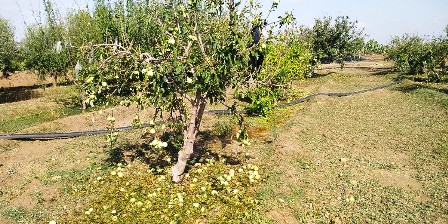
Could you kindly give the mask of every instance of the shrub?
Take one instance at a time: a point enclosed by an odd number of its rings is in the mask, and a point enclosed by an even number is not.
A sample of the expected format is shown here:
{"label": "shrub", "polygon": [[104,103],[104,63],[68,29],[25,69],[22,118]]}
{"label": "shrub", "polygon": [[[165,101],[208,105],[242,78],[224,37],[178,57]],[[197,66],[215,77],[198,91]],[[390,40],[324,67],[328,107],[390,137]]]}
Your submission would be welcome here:
{"label": "shrub", "polygon": [[429,51],[427,51],[428,43],[427,45],[421,37],[415,36],[406,35],[401,38],[397,37],[392,40],[391,44],[391,48],[388,50],[386,58],[388,60],[393,60],[396,66],[399,70],[407,72],[411,74],[422,74],[424,70],[425,65],[429,58]]}

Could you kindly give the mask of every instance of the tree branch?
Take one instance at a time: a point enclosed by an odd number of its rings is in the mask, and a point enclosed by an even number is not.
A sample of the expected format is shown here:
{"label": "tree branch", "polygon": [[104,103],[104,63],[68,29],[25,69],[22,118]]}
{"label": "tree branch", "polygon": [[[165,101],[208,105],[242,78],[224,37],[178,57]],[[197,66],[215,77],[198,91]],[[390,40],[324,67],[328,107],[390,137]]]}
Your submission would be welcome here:
{"label": "tree branch", "polygon": [[174,80],[171,76],[167,74],[168,80],[169,78],[171,82],[170,83],[175,87],[177,92],[181,94],[182,96],[183,97],[189,101],[189,102],[193,104],[195,99],[194,99],[190,96],[178,86]]}
{"label": "tree branch", "polygon": [[123,51],[127,51],[129,50],[119,44],[115,44],[115,43],[113,44],[96,44],[91,46],[94,47],[116,47],[122,49]]}
{"label": "tree branch", "polygon": [[206,53],[204,45],[202,41],[202,39],[198,32],[197,33],[198,22],[197,24],[198,17],[197,19],[197,14],[196,12],[195,19],[195,27],[194,29],[197,40],[202,54],[205,59],[206,62],[211,66],[212,66],[212,64],[209,59]]}

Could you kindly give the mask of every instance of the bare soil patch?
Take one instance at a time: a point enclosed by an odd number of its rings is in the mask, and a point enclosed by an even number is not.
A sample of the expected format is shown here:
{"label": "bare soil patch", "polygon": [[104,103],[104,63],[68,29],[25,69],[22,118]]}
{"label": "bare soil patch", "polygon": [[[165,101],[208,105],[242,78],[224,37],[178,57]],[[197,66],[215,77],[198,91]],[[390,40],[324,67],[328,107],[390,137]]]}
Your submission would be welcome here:
{"label": "bare soil patch", "polygon": [[28,86],[32,86],[42,84],[47,84],[51,82],[47,81],[44,81],[40,80],[37,74],[27,71],[23,71],[21,72],[12,73],[12,74],[6,78],[7,77],[1,77],[0,80],[0,89],[2,88],[4,89],[14,87]]}
{"label": "bare soil patch", "polygon": [[[0,162],[0,207],[11,208],[20,208],[30,212],[39,210],[58,209],[57,205],[63,201],[64,191],[71,188],[64,183],[67,179],[77,178],[77,173],[94,163],[103,162],[108,158],[106,138],[103,134],[99,136],[87,136],[71,139],[60,139],[40,141],[22,141],[0,140],[0,144],[2,144]],[[113,115],[117,120],[115,127],[131,125],[132,121],[137,113],[143,121],[149,121],[152,111],[139,111],[135,108],[116,107],[99,112],[88,112],[75,116],[66,117],[24,129],[20,133],[63,132],[105,129],[111,125],[107,120],[108,115]],[[42,217],[38,217],[27,221],[33,223],[43,222],[48,218],[44,212]],[[41,102],[37,98],[35,102]]]}

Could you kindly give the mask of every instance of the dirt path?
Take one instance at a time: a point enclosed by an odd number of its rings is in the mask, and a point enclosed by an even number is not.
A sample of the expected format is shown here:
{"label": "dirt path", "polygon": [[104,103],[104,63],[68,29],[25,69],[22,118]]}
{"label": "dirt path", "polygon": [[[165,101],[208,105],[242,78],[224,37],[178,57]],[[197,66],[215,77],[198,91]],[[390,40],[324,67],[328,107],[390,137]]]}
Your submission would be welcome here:
{"label": "dirt path", "polygon": [[[380,90],[350,97],[321,97],[293,109],[295,113],[280,126],[272,130],[271,135],[274,139],[272,143],[261,147],[262,156],[267,161],[268,177],[264,187],[260,190],[268,215],[277,223],[448,223],[448,178],[446,159],[440,155],[440,151],[448,152],[448,95],[430,90],[420,89],[409,92],[401,92],[408,84],[404,83],[396,89]],[[381,76],[371,76],[371,72],[367,71],[344,70],[343,74],[334,73],[323,78],[317,86],[311,82],[306,88],[320,91],[356,88],[365,84],[372,85],[391,81]]]}

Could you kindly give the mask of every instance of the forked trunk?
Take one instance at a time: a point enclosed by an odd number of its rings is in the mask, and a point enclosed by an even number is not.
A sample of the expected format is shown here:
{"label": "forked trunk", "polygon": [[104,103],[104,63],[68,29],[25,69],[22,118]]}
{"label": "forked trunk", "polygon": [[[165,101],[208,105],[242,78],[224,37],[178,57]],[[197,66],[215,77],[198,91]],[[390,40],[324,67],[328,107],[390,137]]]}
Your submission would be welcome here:
{"label": "forked trunk", "polygon": [[184,127],[184,141],[182,150],[178,153],[178,160],[176,164],[172,169],[172,180],[176,183],[181,182],[184,176],[184,172],[188,161],[194,151],[194,145],[198,131],[200,126],[204,111],[206,103],[202,98],[200,92],[198,91],[195,99],[192,103],[191,113],[188,122]]}

